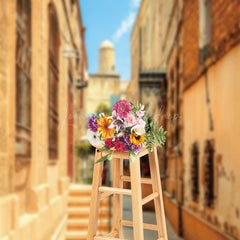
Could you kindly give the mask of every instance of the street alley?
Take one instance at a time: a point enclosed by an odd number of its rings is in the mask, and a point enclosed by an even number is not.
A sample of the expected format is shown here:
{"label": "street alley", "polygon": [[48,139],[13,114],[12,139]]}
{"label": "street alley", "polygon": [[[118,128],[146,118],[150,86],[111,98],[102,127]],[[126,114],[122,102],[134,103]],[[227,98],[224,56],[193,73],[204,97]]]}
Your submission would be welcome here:
{"label": "street alley", "polygon": [[[123,196],[123,219],[126,220],[132,220],[131,198],[130,196]],[[151,211],[144,211],[143,214],[144,223],[155,224],[156,224],[155,213]],[[177,236],[167,219],[167,224],[168,240],[183,240],[183,239]],[[144,230],[144,239],[147,240],[154,240],[158,239],[157,232],[155,231],[148,230]],[[133,240],[133,228],[129,227],[123,227],[123,229],[124,239],[131,240]]]}

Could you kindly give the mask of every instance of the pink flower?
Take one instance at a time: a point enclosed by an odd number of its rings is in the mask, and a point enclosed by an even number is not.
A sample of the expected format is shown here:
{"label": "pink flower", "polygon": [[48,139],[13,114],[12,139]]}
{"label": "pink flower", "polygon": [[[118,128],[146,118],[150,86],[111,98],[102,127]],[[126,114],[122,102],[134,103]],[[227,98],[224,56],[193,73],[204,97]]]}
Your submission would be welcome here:
{"label": "pink flower", "polygon": [[145,111],[142,111],[140,110],[136,112],[137,116],[139,117],[143,117],[145,113]]}
{"label": "pink flower", "polygon": [[139,119],[137,123],[139,123],[137,124],[143,127],[145,127],[146,123],[143,119]]}
{"label": "pink flower", "polygon": [[128,127],[135,125],[137,122],[137,120],[134,114],[133,113],[129,113],[127,116],[126,121],[125,119],[125,124],[124,125]]}
{"label": "pink flower", "polygon": [[120,101],[115,103],[113,107],[114,108],[112,109],[116,111],[116,115],[120,117],[121,118],[126,118],[128,114],[128,112],[129,114],[131,110],[131,106],[127,100],[120,100]]}

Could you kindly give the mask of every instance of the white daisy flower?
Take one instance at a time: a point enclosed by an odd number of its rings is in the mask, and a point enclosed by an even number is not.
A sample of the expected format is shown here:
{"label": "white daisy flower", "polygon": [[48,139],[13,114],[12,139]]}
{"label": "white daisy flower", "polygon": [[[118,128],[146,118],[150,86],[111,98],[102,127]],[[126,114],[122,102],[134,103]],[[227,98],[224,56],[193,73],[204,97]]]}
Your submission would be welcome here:
{"label": "white daisy flower", "polygon": [[141,125],[135,125],[135,126],[131,128],[131,132],[135,132],[137,135],[141,135],[145,134],[145,127]]}
{"label": "white daisy flower", "polygon": [[87,133],[88,139],[91,145],[95,146],[99,146],[100,145],[104,143],[100,140],[100,136],[99,132],[93,132],[89,129]]}

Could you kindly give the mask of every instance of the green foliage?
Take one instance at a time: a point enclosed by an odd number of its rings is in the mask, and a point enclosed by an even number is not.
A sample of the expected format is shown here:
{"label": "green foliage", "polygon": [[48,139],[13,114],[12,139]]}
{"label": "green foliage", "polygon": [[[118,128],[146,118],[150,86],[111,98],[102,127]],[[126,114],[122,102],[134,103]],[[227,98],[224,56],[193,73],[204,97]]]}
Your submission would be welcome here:
{"label": "green foliage", "polygon": [[130,103],[130,104],[132,108],[131,110],[135,115],[136,113],[139,109],[139,103],[136,104],[138,105],[134,105],[133,103]]}
{"label": "green foliage", "polygon": [[148,150],[149,154],[150,154],[151,151],[154,144],[155,143],[157,143],[159,147],[161,147],[165,144],[166,140],[166,133],[168,132],[163,130],[165,129],[161,126],[158,130],[157,124],[154,120],[150,120],[150,118],[146,113],[146,117],[144,114],[144,121],[146,121],[146,127],[145,125],[146,135],[146,146]]}
{"label": "green foliage", "polygon": [[113,152],[110,153],[101,158],[97,161],[96,162],[95,164],[106,160],[110,160],[108,161],[112,160],[112,158]]}
{"label": "green foliage", "polygon": [[133,152],[135,151],[130,150],[129,153],[129,159],[131,163],[133,163],[135,159],[138,154],[138,153]]}
{"label": "green foliage", "polygon": [[112,114],[111,110],[106,104],[102,103],[100,103],[97,108],[96,111],[97,114],[104,113],[106,115],[110,116]]}
{"label": "green foliage", "polygon": [[76,146],[75,151],[77,156],[81,157],[85,155],[87,155],[93,153],[94,155],[95,149],[90,143],[86,142],[82,142],[80,143]]}
{"label": "green foliage", "polygon": [[99,151],[101,152],[107,150],[111,149],[110,148],[109,149],[106,145],[102,147]]}

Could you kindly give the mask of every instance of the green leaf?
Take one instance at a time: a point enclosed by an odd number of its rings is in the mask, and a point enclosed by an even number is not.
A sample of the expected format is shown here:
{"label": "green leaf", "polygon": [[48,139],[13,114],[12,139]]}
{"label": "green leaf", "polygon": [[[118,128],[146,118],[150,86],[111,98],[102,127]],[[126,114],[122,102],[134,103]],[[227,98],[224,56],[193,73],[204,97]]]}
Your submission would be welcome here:
{"label": "green leaf", "polygon": [[134,151],[129,151],[129,159],[131,163],[133,163],[135,159],[138,154],[139,153],[135,153]]}
{"label": "green leaf", "polygon": [[110,150],[110,147],[109,149],[106,145],[102,147],[99,151],[100,152],[108,150]]}
{"label": "green leaf", "polygon": [[95,164],[103,161],[108,160],[110,161],[112,158],[113,152],[110,153],[101,158],[97,161],[96,160]]}

